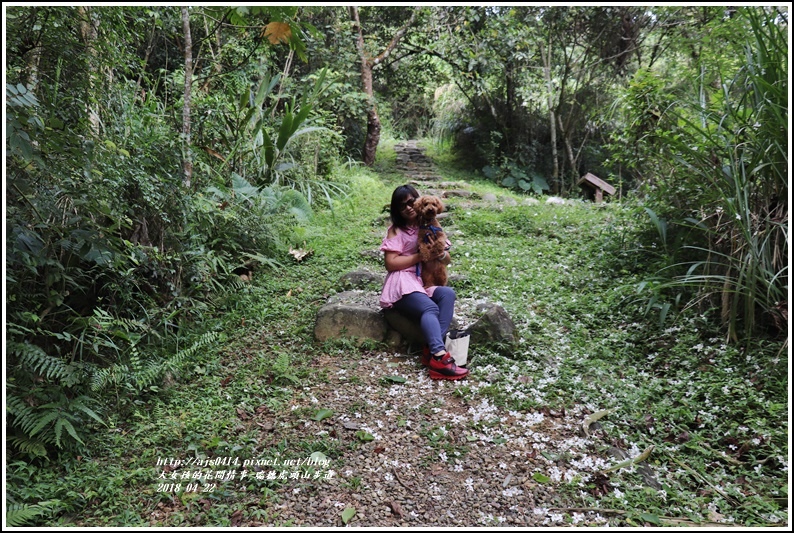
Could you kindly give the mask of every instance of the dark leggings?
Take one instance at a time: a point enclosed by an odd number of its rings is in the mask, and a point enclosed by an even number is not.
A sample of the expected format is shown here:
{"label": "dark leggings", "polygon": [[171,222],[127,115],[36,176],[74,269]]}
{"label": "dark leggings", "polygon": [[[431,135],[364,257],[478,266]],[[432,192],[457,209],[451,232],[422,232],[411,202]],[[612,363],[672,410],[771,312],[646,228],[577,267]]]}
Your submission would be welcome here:
{"label": "dark leggings", "polygon": [[442,286],[435,288],[432,298],[421,292],[416,292],[405,295],[393,305],[397,310],[420,322],[420,326],[432,354],[445,351],[444,336],[449,328],[452,319],[456,297],[454,290],[450,287]]}

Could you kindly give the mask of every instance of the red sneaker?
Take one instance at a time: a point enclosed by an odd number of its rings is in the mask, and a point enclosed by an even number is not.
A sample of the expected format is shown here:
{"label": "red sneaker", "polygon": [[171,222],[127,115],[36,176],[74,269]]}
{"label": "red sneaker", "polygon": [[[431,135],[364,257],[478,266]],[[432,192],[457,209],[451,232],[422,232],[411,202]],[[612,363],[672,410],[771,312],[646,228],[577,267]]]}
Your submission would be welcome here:
{"label": "red sneaker", "polygon": [[455,363],[453,358],[449,352],[445,352],[447,353],[439,359],[435,357],[431,357],[428,367],[430,378],[434,380],[457,380],[465,378],[470,373],[468,369],[458,367]]}
{"label": "red sneaker", "polygon": [[424,367],[428,367],[430,364],[431,355],[430,350],[428,345],[424,345],[422,349],[422,354],[420,359],[421,363]]}

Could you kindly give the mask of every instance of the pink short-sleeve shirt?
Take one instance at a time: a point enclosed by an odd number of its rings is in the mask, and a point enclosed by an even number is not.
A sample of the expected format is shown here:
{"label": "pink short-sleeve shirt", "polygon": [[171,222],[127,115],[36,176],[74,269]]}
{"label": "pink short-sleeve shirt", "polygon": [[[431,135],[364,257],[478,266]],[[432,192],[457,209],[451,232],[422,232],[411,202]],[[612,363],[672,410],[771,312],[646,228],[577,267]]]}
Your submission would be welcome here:
{"label": "pink short-sleeve shirt", "polygon": [[[420,264],[401,270],[388,272],[384,284],[380,300],[381,307],[389,308],[406,294],[417,292],[422,292],[432,296],[436,286],[424,288],[421,276]],[[396,252],[400,255],[411,255],[418,252],[417,236],[418,226],[403,228],[395,228],[397,234],[391,238],[387,236],[383,239],[380,250],[386,252]]]}

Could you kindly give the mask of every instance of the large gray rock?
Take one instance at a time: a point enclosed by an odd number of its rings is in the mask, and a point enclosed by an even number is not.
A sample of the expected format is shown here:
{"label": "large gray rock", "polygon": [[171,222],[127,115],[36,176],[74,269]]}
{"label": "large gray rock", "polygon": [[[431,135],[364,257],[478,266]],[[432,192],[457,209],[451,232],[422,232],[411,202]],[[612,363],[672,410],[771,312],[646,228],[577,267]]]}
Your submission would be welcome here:
{"label": "large gray rock", "polygon": [[[314,334],[316,339],[320,341],[343,338],[355,338],[359,345],[366,340],[383,342],[396,350],[407,344],[409,349],[416,349],[426,343],[425,339],[418,322],[393,309],[382,310],[379,305],[379,292],[358,290],[349,290],[333,296],[317,313]],[[491,345],[509,349],[516,340],[516,329],[512,320],[505,310],[497,304],[485,302],[477,306],[477,311],[470,317],[479,316],[473,323],[465,318],[462,324],[458,315],[453,317],[451,329],[461,329],[470,323],[471,345]]]}
{"label": "large gray rock", "polygon": [[471,197],[475,194],[473,192],[461,189],[457,189],[453,190],[446,190],[441,194],[442,198],[460,197],[467,198]]}
{"label": "large gray rock", "polygon": [[498,200],[496,195],[492,193],[485,193],[482,198],[484,201],[489,202],[495,202]]}
{"label": "large gray rock", "polygon": [[[384,314],[385,318],[391,330],[398,334],[397,338],[415,348],[422,346],[427,343],[418,321],[410,318],[395,309],[385,309]],[[460,329],[460,322],[457,316],[453,316],[450,326],[451,330],[456,329]]]}
{"label": "large gray rock", "polygon": [[471,340],[472,344],[487,345],[485,344],[500,345],[505,345],[509,346],[516,342],[516,328],[514,322],[504,308],[496,304],[488,304],[484,306],[484,313],[470,328]]}
{"label": "large gray rock", "polygon": [[344,290],[351,290],[380,289],[383,285],[385,278],[385,273],[382,272],[378,273],[363,269],[350,272],[344,275],[340,278],[340,284]]}
{"label": "large gray rock", "polygon": [[385,318],[389,326],[398,333],[408,343],[421,345],[427,343],[417,321],[410,319],[395,309],[385,309],[384,314]]}
{"label": "large gray rock", "polygon": [[320,341],[324,341],[336,338],[355,338],[359,345],[369,339],[379,342],[388,340],[388,328],[382,312],[379,307],[377,293],[368,293],[364,291],[347,291],[331,297],[325,305],[317,313],[314,331],[315,338]]}

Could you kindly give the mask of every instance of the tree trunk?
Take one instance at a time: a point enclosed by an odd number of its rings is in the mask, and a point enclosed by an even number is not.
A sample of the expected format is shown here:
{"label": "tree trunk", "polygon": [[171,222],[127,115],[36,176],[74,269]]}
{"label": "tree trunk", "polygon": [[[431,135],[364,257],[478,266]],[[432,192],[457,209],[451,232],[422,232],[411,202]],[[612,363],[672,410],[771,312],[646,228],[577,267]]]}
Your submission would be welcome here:
{"label": "tree trunk", "polygon": [[183,146],[183,184],[186,189],[190,189],[191,183],[193,166],[192,161],[191,146],[191,85],[193,68],[192,59],[192,42],[189,19],[189,11],[188,7],[181,7],[184,36],[185,74],[183,116],[182,134]]}
{"label": "tree trunk", "polygon": [[551,140],[550,142],[552,151],[553,165],[553,169],[552,180],[554,184],[553,187],[557,187],[559,176],[559,166],[556,142],[556,122],[553,101],[553,86],[551,76],[551,46],[549,45],[547,52],[544,52],[543,43],[540,43],[541,55],[544,64],[543,68],[544,76],[547,86],[547,100],[549,111],[549,120]]}
{"label": "tree trunk", "polygon": [[577,162],[573,152],[569,132],[564,126],[561,116],[558,115],[557,118],[560,130],[560,133],[563,139],[571,170],[572,182],[570,191],[573,191],[575,187],[577,179]]}
{"label": "tree trunk", "polygon": [[27,85],[30,89],[30,91],[35,93],[39,80],[39,66],[42,53],[42,48],[40,43],[36,43],[36,46],[30,51],[29,58],[27,62]]}
{"label": "tree trunk", "polygon": [[564,126],[562,119],[559,115],[558,120],[561,134],[563,138],[571,167],[571,176],[572,180],[571,185],[571,191],[575,191],[577,182],[580,178],[578,167],[578,162],[582,151],[587,142],[589,135],[589,131],[585,131],[582,141],[576,153],[574,155],[571,139],[572,135],[571,128]]}
{"label": "tree trunk", "polygon": [[381,130],[381,123],[377,111],[377,102],[374,97],[372,68],[369,63],[362,63],[362,70],[361,75],[362,85],[369,98],[369,103],[367,115],[367,131],[363,153],[363,161],[365,165],[370,166],[374,163]]}
{"label": "tree trunk", "polygon": [[367,115],[367,131],[362,158],[365,165],[370,166],[374,163],[381,130],[381,124],[377,111],[377,103],[374,97],[373,82],[373,70],[387,58],[396,47],[402,37],[406,33],[409,26],[414,22],[417,11],[413,11],[409,20],[395,35],[384,51],[374,58],[369,56],[365,50],[363,34],[359,17],[358,8],[350,5],[349,12],[354,25],[354,30],[357,34],[356,46],[361,60],[361,72],[362,88],[368,97],[369,103]]}
{"label": "tree trunk", "polygon": [[98,21],[93,17],[91,7],[79,6],[78,13],[80,20],[80,30],[82,38],[86,48],[86,55],[88,59],[88,82],[86,102],[86,109],[92,133],[97,137],[99,134],[100,119],[95,106],[91,104],[96,95],[95,89],[97,73],[96,56],[96,42],[98,34]]}
{"label": "tree trunk", "polygon": [[518,145],[519,142],[517,133],[519,121],[516,91],[516,86],[514,78],[514,70],[515,62],[513,58],[509,58],[505,66],[506,105],[507,112],[505,118],[506,125],[505,132],[505,142],[508,152],[512,153],[514,145]]}
{"label": "tree trunk", "polygon": [[[215,40],[217,48],[217,56],[212,44],[208,38],[207,43],[212,59],[212,71],[215,76],[220,75],[222,72],[221,56],[222,50],[222,44],[220,30],[220,26],[217,26],[214,31]],[[207,91],[212,80],[213,76],[206,76],[206,80],[200,89],[200,91],[205,92]],[[209,36],[210,32],[207,22],[206,13],[204,17],[205,34]]]}
{"label": "tree trunk", "polygon": [[150,56],[154,49],[157,26],[156,23],[156,19],[153,19],[152,26],[149,36],[142,66],[136,82],[136,89],[135,91],[136,95],[140,94],[141,100],[145,102],[145,94],[141,90],[141,86],[144,74],[147,67]]}

